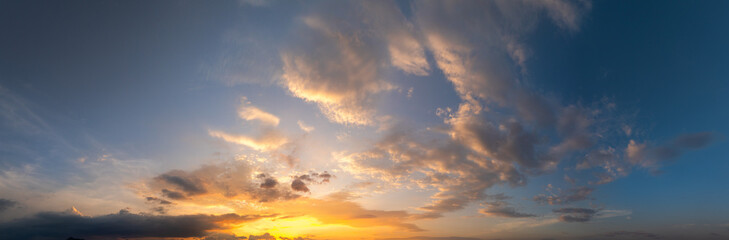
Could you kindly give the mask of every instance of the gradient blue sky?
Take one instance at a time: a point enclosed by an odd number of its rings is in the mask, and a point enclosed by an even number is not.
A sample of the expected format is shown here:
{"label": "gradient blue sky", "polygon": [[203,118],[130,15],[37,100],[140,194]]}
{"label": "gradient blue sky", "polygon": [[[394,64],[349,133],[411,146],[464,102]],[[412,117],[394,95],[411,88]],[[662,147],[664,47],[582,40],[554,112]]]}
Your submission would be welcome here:
{"label": "gradient blue sky", "polygon": [[[71,234],[89,239],[114,239],[119,237],[235,239],[242,236],[257,240],[278,237],[324,239],[600,239],[723,239],[729,237],[728,145],[729,61],[729,2],[721,1],[421,1],[249,1],[1,1],[0,9],[0,238],[53,239]],[[97,230],[99,222],[174,221],[180,218],[194,218],[196,227],[169,225],[169,229],[197,229],[173,234],[156,230]],[[60,219],[83,227],[60,230],[49,223]],[[42,231],[27,230],[36,223]]]}

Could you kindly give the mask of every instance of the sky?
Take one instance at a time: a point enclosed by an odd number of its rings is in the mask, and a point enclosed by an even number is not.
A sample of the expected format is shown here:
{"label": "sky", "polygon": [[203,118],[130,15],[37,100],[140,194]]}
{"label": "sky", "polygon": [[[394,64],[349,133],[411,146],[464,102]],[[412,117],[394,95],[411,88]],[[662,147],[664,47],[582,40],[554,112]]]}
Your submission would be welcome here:
{"label": "sky", "polygon": [[405,1],[136,1],[0,1],[0,239],[201,239],[212,240],[375,239],[380,240],[575,239],[729,239],[729,162],[728,127],[729,58],[727,1]]}

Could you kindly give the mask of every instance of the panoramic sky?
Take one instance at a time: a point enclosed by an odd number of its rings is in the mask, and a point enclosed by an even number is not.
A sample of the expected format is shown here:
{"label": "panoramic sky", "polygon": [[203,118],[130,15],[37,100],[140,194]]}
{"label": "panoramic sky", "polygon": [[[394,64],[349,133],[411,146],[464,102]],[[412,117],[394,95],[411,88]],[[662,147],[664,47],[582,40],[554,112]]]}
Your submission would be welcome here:
{"label": "panoramic sky", "polygon": [[729,148],[726,137],[729,131],[729,1],[327,1],[240,1],[0,1],[0,239],[247,239],[252,240],[355,239],[468,240],[485,239],[729,239]]}

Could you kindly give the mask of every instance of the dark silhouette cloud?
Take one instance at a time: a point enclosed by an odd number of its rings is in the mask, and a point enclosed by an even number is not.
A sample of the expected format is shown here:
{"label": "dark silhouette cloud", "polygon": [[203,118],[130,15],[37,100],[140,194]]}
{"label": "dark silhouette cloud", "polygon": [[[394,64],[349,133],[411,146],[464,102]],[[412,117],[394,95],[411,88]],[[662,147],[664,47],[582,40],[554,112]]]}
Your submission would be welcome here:
{"label": "dark silhouette cloud", "polygon": [[204,165],[194,170],[189,171],[179,170],[173,170],[162,174],[149,180],[147,186],[151,192],[158,192],[159,196],[146,197],[150,201],[158,201],[153,199],[163,197],[168,199],[190,201],[195,201],[206,199],[241,197],[260,202],[265,202],[296,199],[300,196],[295,192],[309,192],[308,184],[321,184],[328,183],[334,176],[325,171],[321,173],[313,172],[295,177],[291,186],[279,184],[278,180],[273,176],[264,173],[254,174],[254,167],[245,162],[235,161],[216,164]]}
{"label": "dark silhouette cloud", "polygon": [[310,172],[312,173],[296,176],[294,177],[294,181],[292,182],[291,187],[294,191],[304,192],[308,192],[310,191],[306,184],[318,184],[329,183],[331,178],[335,176],[329,174],[326,170],[322,173]]}
{"label": "dark silhouette cloud", "polygon": [[561,214],[559,220],[565,222],[586,222],[591,220],[599,211],[595,209],[583,208],[560,208],[558,209],[554,209],[553,212]]}
{"label": "dark silhouette cloud", "polygon": [[17,205],[18,205],[18,203],[12,200],[0,198],[0,212],[2,212],[8,209]]}
{"label": "dark silhouette cloud", "polygon": [[167,182],[180,187],[180,189],[189,195],[194,195],[206,193],[207,191],[200,185],[199,180],[191,178],[187,176],[176,176],[170,174],[180,174],[185,172],[179,171],[171,171],[170,173],[164,174],[158,177],[159,178]]}
{"label": "dark silhouette cloud", "polygon": [[278,181],[274,178],[270,177],[265,179],[264,180],[260,185],[261,188],[265,188],[268,189],[276,187],[278,185]]}
{"label": "dark silhouette cloud", "polygon": [[303,192],[308,192],[310,191],[308,187],[306,185],[301,179],[296,179],[292,182],[291,187],[294,191]]}
{"label": "dark silhouette cloud", "polygon": [[167,200],[163,199],[162,199],[155,197],[146,197],[146,200],[150,202],[153,202],[158,203],[164,205],[168,205],[173,203]]}
{"label": "dark silhouette cloud", "polygon": [[185,199],[185,197],[182,193],[174,191],[173,191],[166,189],[162,189],[161,191],[163,195],[169,198],[173,199],[177,199],[177,200],[181,199]]}
{"label": "dark silhouette cloud", "polygon": [[207,235],[207,231],[225,228],[225,224],[232,223],[238,224],[259,219],[267,216],[257,215],[239,215],[235,214],[213,215],[191,215],[165,216],[129,213],[128,210],[122,210],[118,213],[94,217],[87,217],[73,214],[54,212],[44,212],[28,217],[0,224],[0,239],[65,239],[71,236],[76,238],[95,239],[140,238],[172,238],[203,237]]}
{"label": "dark silhouette cloud", "polygon": [[487,202],[483,204],[484,208],[478,211],[482,214],[489,216],[503,217],[514,218],[535,217],[536,215],[519,212],[513,207],[509,206],[508,202],[502,201],[495,201],[491,202]]}
{"label": "dark silhouette cloud", "polygon": [[661,239],[660,236],[655,234],[643,232],[633,231],[617,231],[615,232],[611,232],[603,234],[604,236],[609,237],[626,237],[631,238],[650,239]]}

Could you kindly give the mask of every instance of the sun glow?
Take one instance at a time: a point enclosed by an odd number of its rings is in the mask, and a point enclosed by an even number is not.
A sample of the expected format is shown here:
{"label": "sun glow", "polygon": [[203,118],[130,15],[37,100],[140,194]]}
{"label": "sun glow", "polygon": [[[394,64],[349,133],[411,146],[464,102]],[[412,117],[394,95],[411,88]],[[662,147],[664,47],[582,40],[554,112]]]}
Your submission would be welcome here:
{"label": "sun glow", "polygon": [[332,233],[340,232],[353,229],[350,226],[338,224],[326,224],[313,217],[307,216],[302,216],[298,217],[284,217],[266,218],[253,222],[245,223],[231,231],[237,235],[270,233],[270,235],[288,237],[296,237],[310,234],[323,233],[331,234]]}

